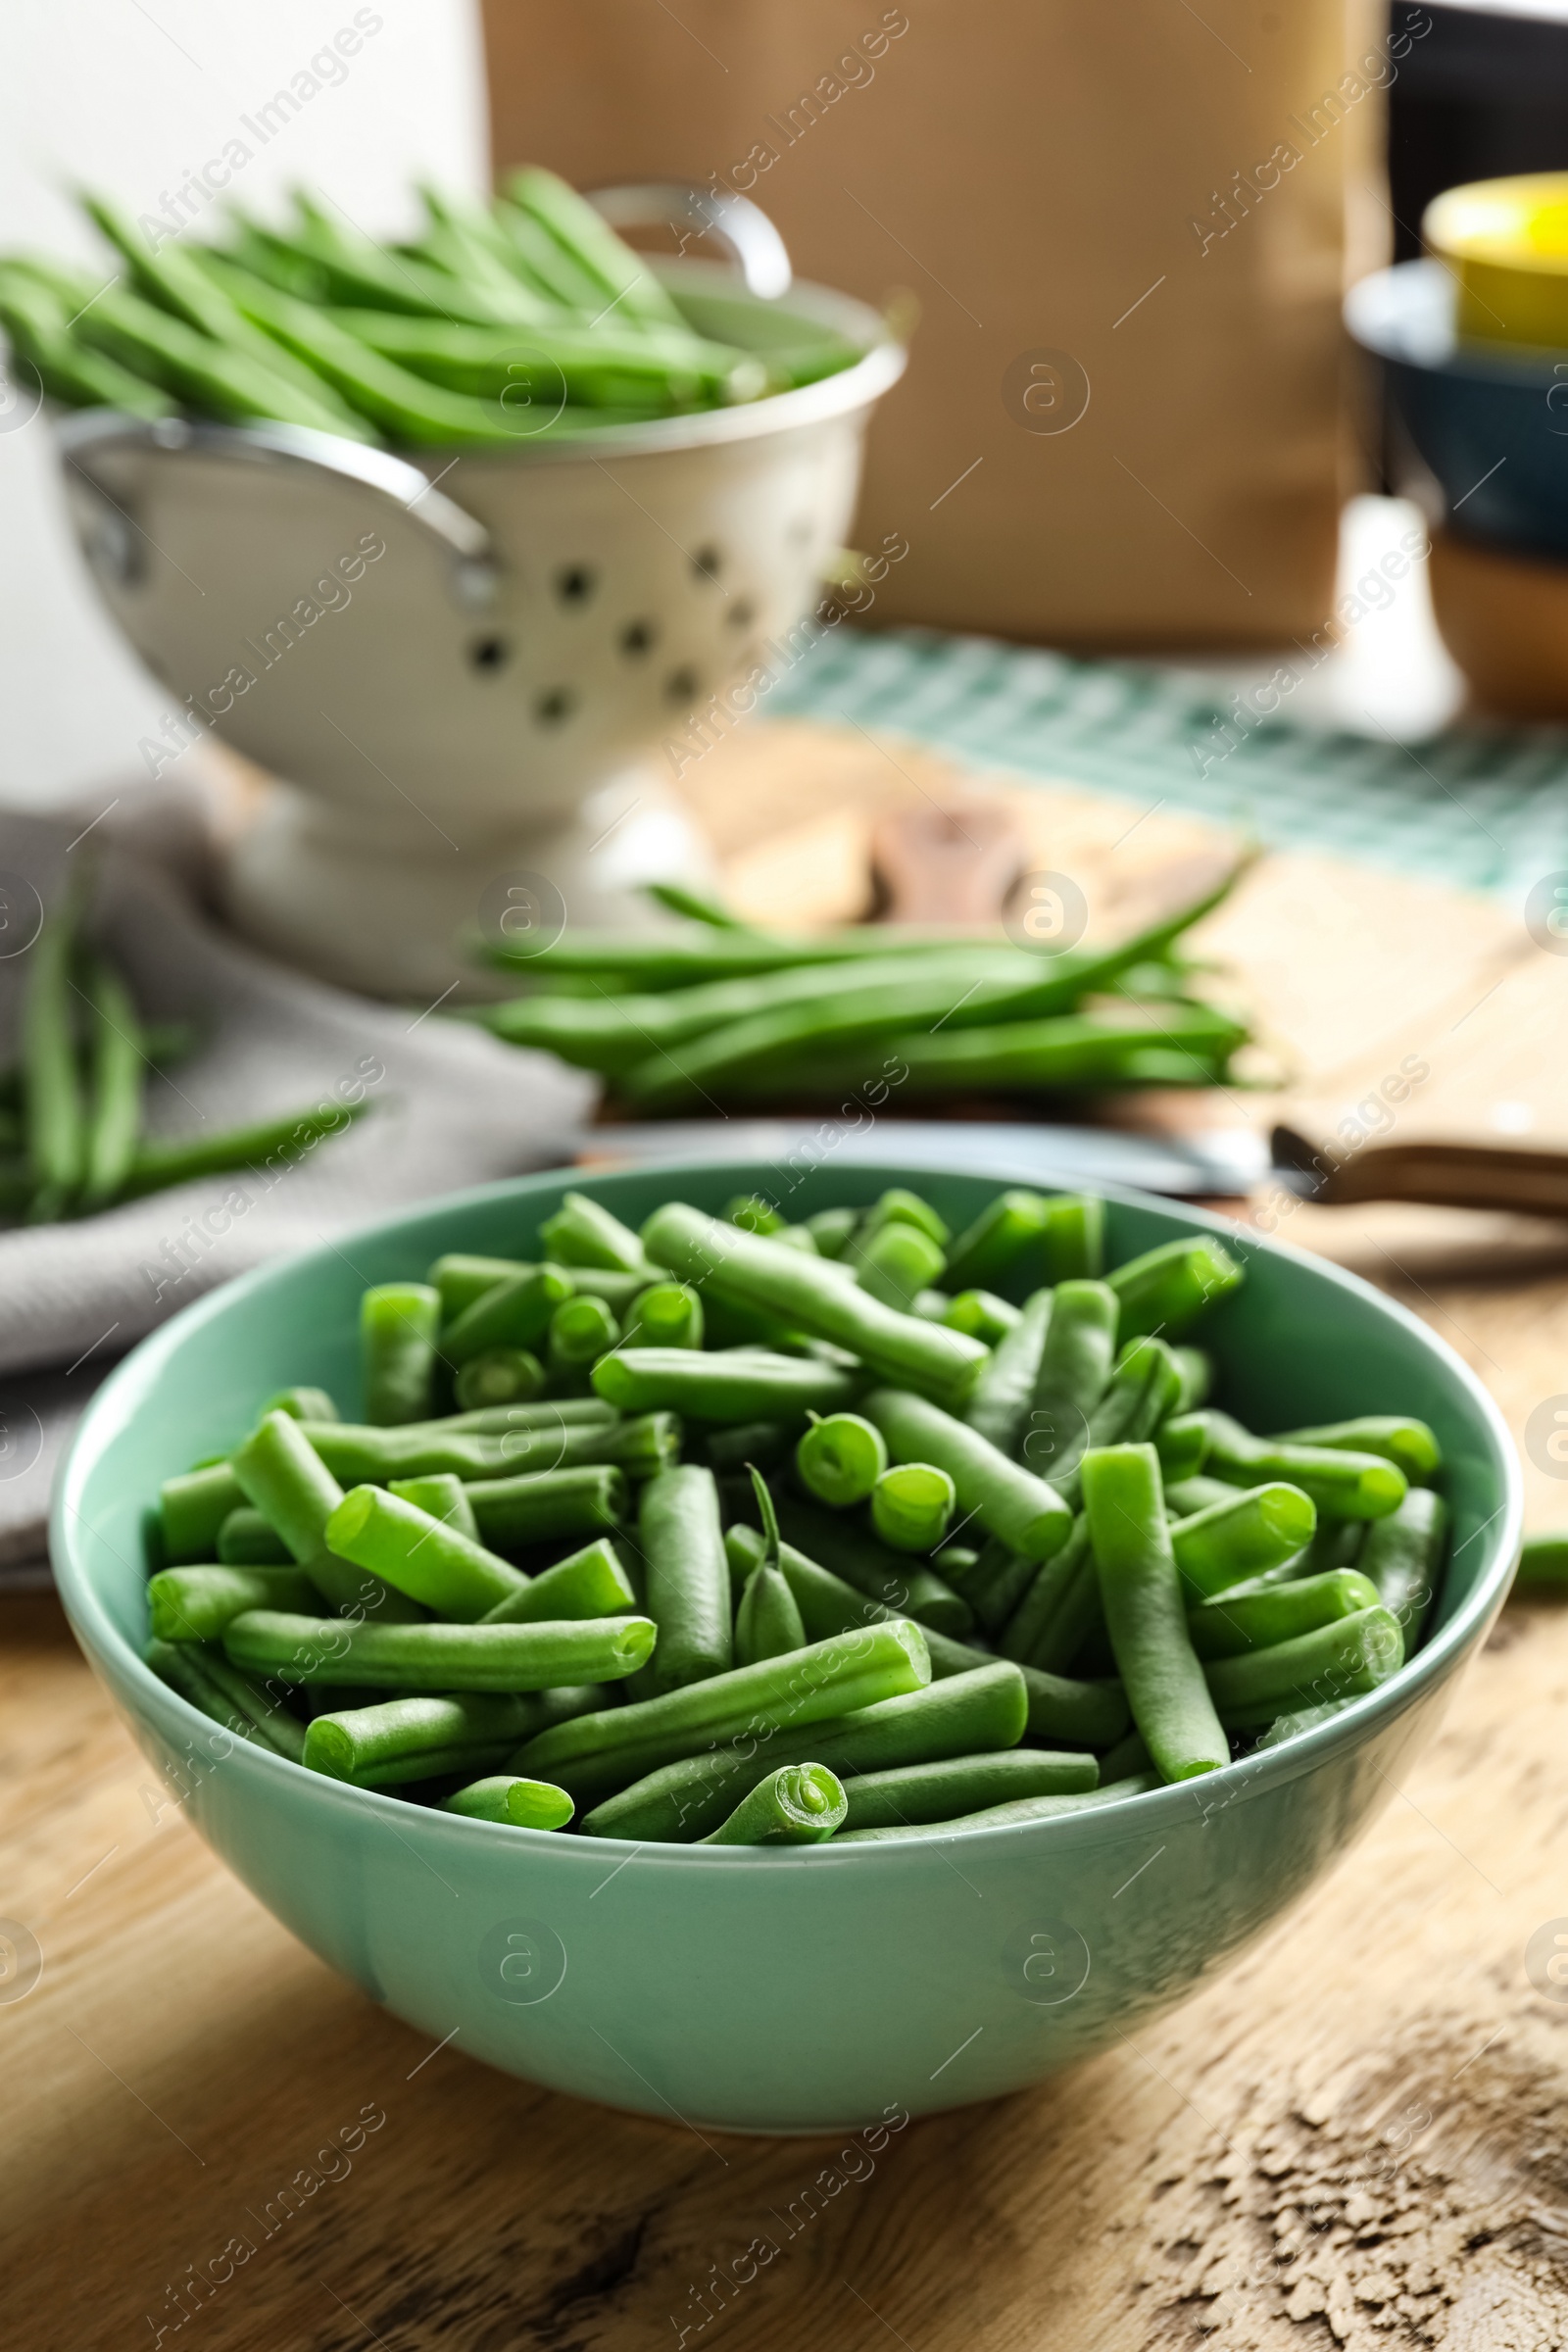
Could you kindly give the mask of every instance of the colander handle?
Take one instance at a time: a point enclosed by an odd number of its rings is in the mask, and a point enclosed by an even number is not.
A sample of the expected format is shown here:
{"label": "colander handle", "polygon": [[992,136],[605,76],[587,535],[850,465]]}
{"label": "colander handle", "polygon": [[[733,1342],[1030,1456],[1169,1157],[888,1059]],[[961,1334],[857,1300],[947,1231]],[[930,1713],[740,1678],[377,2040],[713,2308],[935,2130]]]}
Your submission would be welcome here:
{"label": "colander handle", "polygon": [[61,419],[55,430],[65,460],[120,523],[94,552],[94,559],[127,578],[135,568],[136,545],[125,526],[135,522],[94,470],[94,458],[113,449],[189,450],[266,466],[308,466],[368,489],[395,504],[410,520],[437,541],[452,563],[454,592],[461,603],[477,609],[491,602],[497,583],[497,565],[489,532],[476,518],[435,487],[418,467],[386,452],[307,428],[267,423],[232,426],[174,418],[149,420],[91,410]]}
{"label": "colander handle", "polygon": [[790,290],[793,273],[788,253],[778,228],[759,206],[739,194],[714,195],[713,190],[686,182],[623,184],[591,192],[587,201],[615,228],[666,225],[680,234],[685,228],[707,236],[725,249],[735,263],[749,293],[763,299],[779,299]]}

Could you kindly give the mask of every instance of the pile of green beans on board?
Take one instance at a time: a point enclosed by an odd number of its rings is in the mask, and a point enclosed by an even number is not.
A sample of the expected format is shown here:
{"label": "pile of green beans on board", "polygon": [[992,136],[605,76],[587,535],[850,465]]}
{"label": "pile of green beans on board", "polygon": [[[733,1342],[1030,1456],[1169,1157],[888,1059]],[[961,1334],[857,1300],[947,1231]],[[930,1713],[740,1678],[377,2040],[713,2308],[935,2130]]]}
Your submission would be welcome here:
{"label": "pile of green beans on board", "polygon": [[491,937],[478,947],[487,961],[525,980],[530,992],[474,1015],[509,1043],[544,1050],[602,1076],[613,1101],[631,1112],[650,1115],[863,1092],[870,1102],[980,1092],[1031,1095],[1230,1083],[1232,1057],[1250,1037],[1246,1021],[1195,993],[1194,966],[1176,952],[1183,934],[1223,900],[1249,862],[1244,858],[1214,887],[1117,946],[1036,953],[996,938],[872,925],[797,936],[760,930],[687,890],[657,886],[653,894],[689,918],[682,930],[654,934],[567,929],[557,939]]}
{"label": "pile of green beans on board", "polygon": [[0,1217],[36,1223],[88,1214],[212,1174],[288,1162],[345,1129],[368,1105],[335,1100],[232,1130],[161,1138],[144,1132],[146,1079],[178,1062],[196,1042],[187,1024],[143,1021],[122,972],[104,947],[82,936],[80,895],[68,892],[50,911],[30,949],[22,999],[18,1059],[0,1075]]}
{"label": "pile of green beans on board", "polygon": [[113,251],[113,276],[23,254],[0,258],[0,320],[18,361],[51,397],[70,407],[103,407],[153,419],[177,414],[236,424],[270,420],[392,446],[496,447],[745,402],[838,372],[862,355],[846,337],[802,324],[802,342],[757,354],[698,332],[660,278],[568,185],[545,170],[523,169],[489,205],[421,188],[422,225],[411,242],[386,246],[368,237],[341,207],[298,191],[287,222],[270,225],[230,208],[228,234],[220,242],[144,231],[113,203],[88,195],[83,206]]}
{"label": "pile of green beans on board", "polygon": [[318,1388],[272,1396],[234,1449],[164,1484],[147,1660],[229,1733],[343,1782],[502,1825],[643,1840],[785,1845],[895,1838],[1047,1818],[1188,1780],[1333,1715],[1389,1678],[1419,1642],[1446,1550],[1438,1441],[1419,1419],[1378,1415],[1260,1437],[1209,1401],[1215,1367],[1195,1336],[1245,1276],[1234,1250],[1201,1232],[1106,1268],[1101,1201],[1004,1190],[956,1236],[920,1195],[896,1187],[866,1208],[828,1208],[794,1225],[762,1198],[739,1197],[717,1218],[671,1200],[634,1233],[599,1201],[568,1192],[515,1259],[449,1253],[416,1279],[367,1290],[360,1324],[365,1421],[349,1425]]}

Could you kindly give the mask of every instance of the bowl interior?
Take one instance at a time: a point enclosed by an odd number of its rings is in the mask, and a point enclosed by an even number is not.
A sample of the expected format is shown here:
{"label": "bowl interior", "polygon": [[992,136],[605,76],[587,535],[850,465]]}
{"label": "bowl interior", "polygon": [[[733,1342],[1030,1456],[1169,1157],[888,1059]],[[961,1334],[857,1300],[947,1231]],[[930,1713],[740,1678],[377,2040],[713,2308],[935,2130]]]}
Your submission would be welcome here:
{"label": "bowl interior", "polygon": [[[832,1204],[869,1202],[889,1184],[906,1183],[924,1194],[957,1231],[997,1194],[998,1181],[889,1164],[828,1165],[801,1174],[773,1163],[733,1162],[599,1175],[561,1171],[443,1200],[229,1284],[156,1332],[110,1377],[89,1407],[56,1493],[55,1558],[66,1604],[88,1642],[136,1652],[145,1639],[148,1546],[160,1481],[234,1445],[267,1393],[296,1382],[326,1387],[348,1418],[360,1411],[357,1302],[367,1285],[418,1276],[444,1250],[529,1257],[539,1223],[571,1188],[591,1194],[634,1226],[662,1201],[678,1197],[712,1212],[737,1192],[763,1191],[795,1218]],[[1195,1210],[1135,1196],[1107,1194],[1107,1256],[1112,1263],[1184,1233],[1215,1231],[1248,1262],[1249,1279],[1214,1311],[1200,1336],[1218,1360],[1221,1400],[1250,1427],[1267,1432],[1369,1411],[1408,1411],[1431,1422],[1445,1449],[1453,1530],[1448,1566],[1427,1644],[1403,1674],[1432,1675],[1497,1602],[1516,1548],[1519,1478],[1508,1435],[1487,1394],[1459,1359],[1417,1319],[1355,1278]]]}

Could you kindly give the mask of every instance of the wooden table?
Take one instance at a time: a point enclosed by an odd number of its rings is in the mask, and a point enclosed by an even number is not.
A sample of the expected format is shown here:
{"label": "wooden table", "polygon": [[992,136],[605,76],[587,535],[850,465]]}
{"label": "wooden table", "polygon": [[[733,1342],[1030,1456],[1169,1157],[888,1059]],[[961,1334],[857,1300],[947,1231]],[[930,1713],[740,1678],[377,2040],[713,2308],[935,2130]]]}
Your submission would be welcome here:
{"label": "wooden table", "polygon": [[[43,1969],[0,1980],[6,2119],[4,2303],[8,2339],[31,2352],[162,2344],[186,2352],[567,2352],[723,2341],[777,2352],[957,2352],[1427,2345],[1544,2352],[1568,2340],[1568,2005],[1538,1992],[1523,1970],[1529,1936],[1568,1911],[1568,1613],[1515,1602],[1454,1698],[1446,1732],[1344,1866],[1238,1968],[1137,2040],[1028,2093],[907,2127],[877,2157],[828,2141],[718,2139],[585,2106],[497,2075],[389,2019],[297,1945],[217,1864],[117,1724],[48,1596],[25,1596],[0,1614],[0,1907],[37,1946]],[[1450,1103],[1533,1101],[1549,1128],[1562,1083],[1540,1047],[1568,968],[1526,953],[1497,909],[1302,860],[1264,870],[1215,932],[1327,1102],[1408,1034],[1429,1049]],[[1568,1380],[1568,1255],[1557,1231],[1379,1211],[1300,1211],[1291,1238],[1348,1258],[1405,1298],[1483,1371],[1516,1429]],[[1109,806],[1062,794],[1040,803],[1057,863],[1110,851]],[[814,743],[843,801],[885,756]],[[1535,1521],[1568,1520],[1568,1495],[1530,1463]],[[743,2288],[729,2267],[757,2239],[777,2248]]]}

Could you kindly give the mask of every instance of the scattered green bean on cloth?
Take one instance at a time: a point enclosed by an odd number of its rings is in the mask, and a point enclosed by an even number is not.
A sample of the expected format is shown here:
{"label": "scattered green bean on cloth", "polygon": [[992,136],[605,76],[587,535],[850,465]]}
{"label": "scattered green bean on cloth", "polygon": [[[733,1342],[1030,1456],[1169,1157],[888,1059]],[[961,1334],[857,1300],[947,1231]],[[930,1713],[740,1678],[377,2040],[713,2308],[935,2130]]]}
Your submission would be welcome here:
{"label": "scattered green bean on cloth", "polygon": [[[956,1235],[919,1195],[898,1187],[864,1209],[827,1209],[797,1225],[753,1196],[712,1216],[672,1199],[633,1233],[601,1204],[572,1192],[512,1259],[452,1255],[363,1295],[360,1424],[309,1386],[265,1397],[228,1453],[165,1482],[149,1590],[149,1665],[197,1708],[298,1768],[513,1833],[792,1848],[1006,1828],[1125,1802],[1312,1728],[1385,1683],[1419,1644],[1443,1575],[1447,1536],[1439,1443],[1425,1423],[1392,1414],[1257,1434],[1209,1397],[1220,1382],[1204,1334],[1247,1272],[1234,1249],[1202,1232],[1107,1267],[1100,1202],[1009,1190]],[[464,1409],[473,1334],[522,1333],[530,1346],[508,1356],[514,1395]],[[889,1298],[882,1237],[899,1230],[926,1244],[918,1304]],[[554,1344],[557,1328],[590,1305],[599,1348],[587,1361]],[[1088,1443],[1033,1445],[1074,1415]]]}

